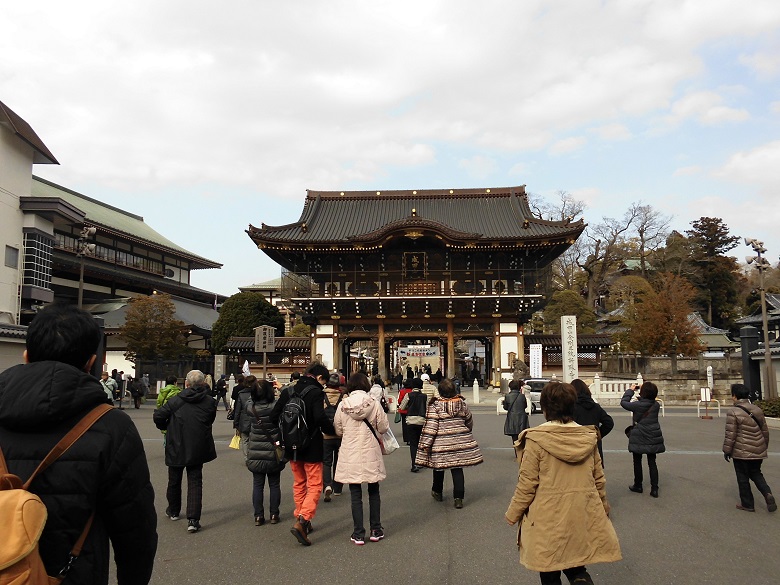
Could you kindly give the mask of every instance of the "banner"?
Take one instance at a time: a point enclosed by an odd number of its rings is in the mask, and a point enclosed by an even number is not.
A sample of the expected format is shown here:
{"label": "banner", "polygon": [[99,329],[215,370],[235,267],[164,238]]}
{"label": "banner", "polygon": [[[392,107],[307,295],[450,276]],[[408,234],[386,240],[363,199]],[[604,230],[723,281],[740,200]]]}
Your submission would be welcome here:
{"label": "banner", "polygon": [[439,358],[439,348],[437,347],[416,346],[398,347],[398,355],[399,359],[406,358]]}

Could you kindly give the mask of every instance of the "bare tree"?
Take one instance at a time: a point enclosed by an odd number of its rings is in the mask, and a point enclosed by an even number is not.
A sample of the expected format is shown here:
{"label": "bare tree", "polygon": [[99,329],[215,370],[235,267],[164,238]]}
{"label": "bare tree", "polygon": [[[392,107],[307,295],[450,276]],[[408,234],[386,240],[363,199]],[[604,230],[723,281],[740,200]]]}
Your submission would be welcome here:
{"label": "bare tree", "polygon": [[629,212],[636,216],[635,229],[637,234],[638,250],[640,262],[640,270],[643,277],[647,277],[647,260],[648,256],[664,245],[669,232],[669,228],[672,217],[663,214],[651,206],[639,201],[631,205]]}
{"label": "bare tree", "polygon": [[600,292],[605,286],[609,278],[620,266],[625,258],[625,250],[627,246],[627,234],[637,221],[637,211],[633,206],[628,209],[621,220],[604,217],[601,223],[587,229],[584,234],[583,253],[578,264],[587,275],[587,302],[589,307],[593,308]]}

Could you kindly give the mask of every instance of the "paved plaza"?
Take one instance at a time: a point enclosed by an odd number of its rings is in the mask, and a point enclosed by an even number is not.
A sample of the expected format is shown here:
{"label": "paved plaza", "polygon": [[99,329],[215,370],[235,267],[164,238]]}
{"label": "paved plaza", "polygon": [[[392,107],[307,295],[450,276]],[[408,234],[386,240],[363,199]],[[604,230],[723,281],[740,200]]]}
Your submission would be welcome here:
{"label": "paved plaza", "polygon": [[[463,510],[454,510],[449,473],[445,478],[444,503],[431,498],[431,472],[410,473],[409,449],[404,447],[385,458],[389,478],[381,483],[382,519],[387,538],[358,548],[349,541],[352,528],[348,490],[330,503],[321,502],[313,522],[312,547],[302,547],[288,531],[292,523],[292,476],[288,467],[282,474],[282,523],[255,528],[251,503],[251,476],[240,452],[227,448],[233,428],[221,409],[213,429],[219,458],[204,467],[204,500],[201,533],[188,534],[183,519],[173,523],[164,516],[167,475],[160,433],[152,426],[152,403],[126,411],[137,424],[145,444],[156,495],[159,544],[152,583],[162,585],[184,584],[309,583],[385,585],[415,583],[437,585],[512,584],[539,583],[538,576],[519,565],[515,528],[508,526],[503,517],[516,482],[517,468],[509,438],[502,435],[504,417],[495,415],[495,405],[486,402],[474,409],[474,433],[484,453],[485,463],[465,470],[466,494]],[[590,566],[589,570],[597,584],[734,584],[768,585],[780,582],[780,511],[770,515],[756,489],[756,514],[736,510],[737,488],[732,465],[724,461],[721,451],[725,419],[697,420],[694,408],[668,408],[661,422],[668,452],[659,455],[660,499],[632,493],[626,488],[632,481],[632,464],[622,429],[631,422],[625,410],[609,408],[616,422],[615,431],[604,440],[608,496],[624,559],[617,563]],[[770,455],[763,472],[777,495],[780,491],[780,430],[771,430]],[[542,415],[533,415],[532,425],[543,423]],[[400,437],[400,423],[393,430]]]}

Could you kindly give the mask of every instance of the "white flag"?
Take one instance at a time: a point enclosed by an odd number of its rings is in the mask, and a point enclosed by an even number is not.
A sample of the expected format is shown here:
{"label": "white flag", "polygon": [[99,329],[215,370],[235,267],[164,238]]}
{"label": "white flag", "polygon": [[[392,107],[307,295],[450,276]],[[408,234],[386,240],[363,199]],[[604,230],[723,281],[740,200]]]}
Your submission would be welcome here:
{"label": "white flag", "polygon": [[251,374],[248,360],[245,360],[242,370],[242,372],[244,376],[248,376]]}

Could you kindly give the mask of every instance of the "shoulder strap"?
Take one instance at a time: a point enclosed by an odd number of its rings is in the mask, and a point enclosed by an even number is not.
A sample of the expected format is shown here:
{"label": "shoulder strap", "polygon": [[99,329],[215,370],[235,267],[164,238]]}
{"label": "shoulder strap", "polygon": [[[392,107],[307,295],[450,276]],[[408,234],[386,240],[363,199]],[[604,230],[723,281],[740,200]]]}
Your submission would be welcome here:
{"label": "shoulder strap", "polygon": [[759,430],[762,430],[762,427],[758,420],[754,415],[753,413],[743,406],[741,405],[735,404],[736,407],[739,408],[748,414],[750,417],[756,424],[759,428]]}
{"label": "shoulder strap", "polygon": [[24,484],[23,488],[27,490],[36,476],[43,471],[54,462],[63,454],[98,420],[109,411],[113,410],[113,406],[106,404],[100,404],[93,409],[76,424],[52,449],[46,456]]}
{"label": "shoulder strap", "polygon": [[380,442],[380,446],[381,446],[381,442],[373,426],[369,423],[367,419],[362,419],[363,421],[368,427],[371,431],[377,441]]}
{"label": "shoulder strap", "polygon": [[252,413],[254,416],[257,425],[261,428],[263,432],[266,436],[270,443],[274,444],[274,441],[270,434],[266,428],[262,420],[256,412],[255,405],[256,404],[252,403]]}

